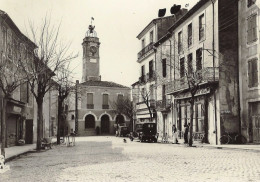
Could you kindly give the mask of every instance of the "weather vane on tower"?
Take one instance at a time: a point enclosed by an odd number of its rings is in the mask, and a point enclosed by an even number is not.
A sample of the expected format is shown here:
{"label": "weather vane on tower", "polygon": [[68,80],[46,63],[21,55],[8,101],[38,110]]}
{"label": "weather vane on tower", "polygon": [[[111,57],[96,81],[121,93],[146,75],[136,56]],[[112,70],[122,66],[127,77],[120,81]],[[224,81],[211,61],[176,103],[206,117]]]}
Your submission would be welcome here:
{"label": "weather vane on tower", "polygon": [[89,25],[89,29],[90,33],[94,33],[93,32],[95,28],[96,27],[92,25],[92,21],[94,21],[94,19],[95,18],[91,17],[91,25]]}

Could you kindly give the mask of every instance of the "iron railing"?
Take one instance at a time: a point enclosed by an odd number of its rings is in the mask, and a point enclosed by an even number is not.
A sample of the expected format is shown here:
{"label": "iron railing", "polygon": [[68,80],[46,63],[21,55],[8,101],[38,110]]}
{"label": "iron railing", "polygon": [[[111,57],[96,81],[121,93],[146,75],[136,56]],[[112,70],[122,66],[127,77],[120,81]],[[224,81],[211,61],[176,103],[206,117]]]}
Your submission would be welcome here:
{"label": "iron railing", "polygon": [[153,48],[153,44],[155,43],[152,42],[150,43],[145,47],[138,53],[138,60],[144,55],[148,52]]}
{"label": "iron railing", "polygon": [[[215,82],[219,80],[219,69],[218,67],[212,68],[214,67],[208,67],[196,72],[196,77],[190,78],[193,80],[191,81],[196,81],[200,84],[204,84],[212,82]],[[184,90],[188,88],[189,88],[188,82],[187,78],[189,77],[185,76],[184,77],[177,79],[171,82],[166,85],[166,92],[167,94],[172,93],[178,91]]]}

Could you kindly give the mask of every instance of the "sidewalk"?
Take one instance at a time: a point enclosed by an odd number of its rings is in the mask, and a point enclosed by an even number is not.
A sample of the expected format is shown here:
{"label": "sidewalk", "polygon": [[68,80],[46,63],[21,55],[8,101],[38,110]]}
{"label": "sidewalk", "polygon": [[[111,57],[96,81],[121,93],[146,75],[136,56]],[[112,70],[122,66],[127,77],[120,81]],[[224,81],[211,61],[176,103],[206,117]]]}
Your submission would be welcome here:
{"label": "sidewalk", "polygon": [[[193,144],[194,147],[198,147],[213,148],[221,149],[238,150],[245,150],[257,152],[260,152],[260,144],[227,144],[217,145],[201,143],[197,141],[194,141]],[[184,144],[184,140],[182,139],[178,139],[179,145],[182,146],[187,146],[187,144]],[[172,139],[168,139],[169,143],[172,144]],[[160,142],[162,141],[157,141]]]}
{"label": "sidewalk", "polygon": [[[5,160],[7,162],[13,159],[18,156],[29,152],[32,151],[36,150],[36,143],[32,144],[28,144],[21,146],[15,146],[7,148],[5,148],[6,157]],[[57,143],[57,141],[56,137],[54,137],[52,138],[52,142],[53,144]]]}
{"label": "sidewalk", "polygon": [[13,159],[18,156],[34,150],[35,150],[36,146],[36,144],[25,144],[27,145],[19,146],[15,146],[7,148],[5,148],[6,157],[5,161],[7,162]]}

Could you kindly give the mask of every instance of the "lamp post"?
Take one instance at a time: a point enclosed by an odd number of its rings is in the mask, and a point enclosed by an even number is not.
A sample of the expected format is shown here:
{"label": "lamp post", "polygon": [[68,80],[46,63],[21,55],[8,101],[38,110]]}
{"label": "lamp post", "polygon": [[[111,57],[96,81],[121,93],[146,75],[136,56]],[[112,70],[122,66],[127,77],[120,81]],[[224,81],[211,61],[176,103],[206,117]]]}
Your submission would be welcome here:
{"label": "lamp post", "polygon": [[78,88],[79,80],[76,80],[76,86],[75,101],[75,133],[78,134]]}

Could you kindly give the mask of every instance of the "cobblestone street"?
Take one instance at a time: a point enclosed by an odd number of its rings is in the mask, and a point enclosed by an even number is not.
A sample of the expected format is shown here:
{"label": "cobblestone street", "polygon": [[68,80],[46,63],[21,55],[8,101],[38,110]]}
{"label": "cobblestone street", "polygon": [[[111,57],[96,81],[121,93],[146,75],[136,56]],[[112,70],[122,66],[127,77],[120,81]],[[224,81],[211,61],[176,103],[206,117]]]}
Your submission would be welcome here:
{"label": "cobblestone street", "polygon": [[0,175],[0,181],[29,181],[27,182],[36,181],[158,181],[203,181],[207,182],[212,181],[260,181],[260,153],[247,151],[212,149],[194,147],[190,148],[183,145],[179,145],[155,143],[141,143],[136,141],[124,143],[123,138],[109,137],[102,137],[82,137],[76,139],[76,146],[72,147],[60,146],[54,146],[53,149],[40,152],[35,152],[24,155],[6,164],[10,166],[10,170],[5,173]]}

